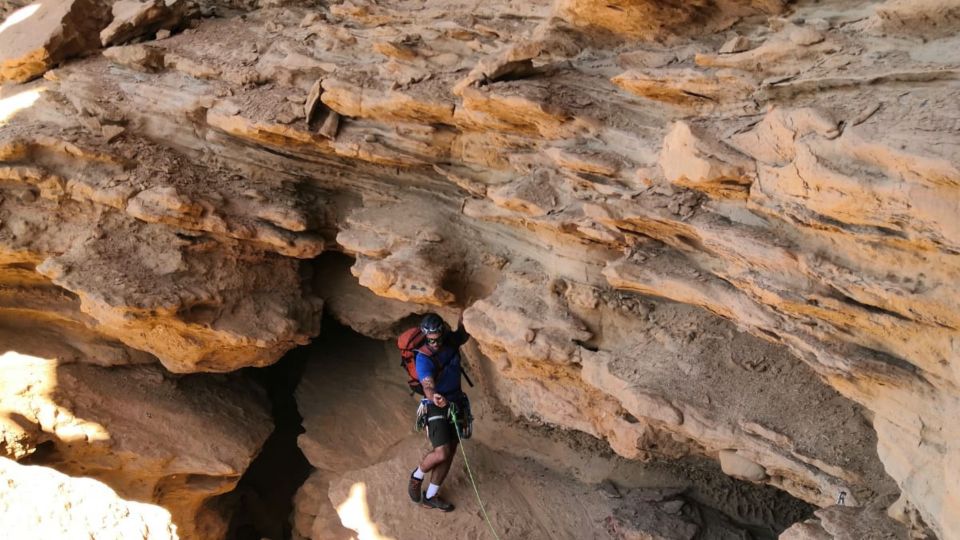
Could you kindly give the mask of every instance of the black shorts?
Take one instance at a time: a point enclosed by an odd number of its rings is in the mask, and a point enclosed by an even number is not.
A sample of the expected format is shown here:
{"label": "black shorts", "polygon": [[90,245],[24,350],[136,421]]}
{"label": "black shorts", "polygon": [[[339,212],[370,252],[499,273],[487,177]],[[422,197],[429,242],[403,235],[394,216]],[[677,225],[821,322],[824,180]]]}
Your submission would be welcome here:
{"label": "black shorts", "polygon": [[453,422],[449,417],[449,407],[442,408],[438,407],[432,403],[427,404],[427,428],[428,436],[434,448],[457,441],[457,436]]}

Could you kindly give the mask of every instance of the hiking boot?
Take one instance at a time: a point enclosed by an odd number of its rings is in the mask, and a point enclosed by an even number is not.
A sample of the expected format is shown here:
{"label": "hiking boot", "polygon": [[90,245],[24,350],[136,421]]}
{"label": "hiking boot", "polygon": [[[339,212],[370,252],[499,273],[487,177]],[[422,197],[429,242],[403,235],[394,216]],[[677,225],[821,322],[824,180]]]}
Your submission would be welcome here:
{"label": "hiking boot", "polygon": [[432,498],[427,498],[425,493],[423,493],[423,497],[421,501],[421,506],[431,509],[438,509],[444,512],[451,512],[456,507],[452,504],[445,501],[436,495]]}
{"label": "hiking boot", "polygon": [[421,501],[421,491],[423,479],[418,479],[414,477],[412,473],[411,474],[408,485],[408,494],[413,502],[418,503]]}

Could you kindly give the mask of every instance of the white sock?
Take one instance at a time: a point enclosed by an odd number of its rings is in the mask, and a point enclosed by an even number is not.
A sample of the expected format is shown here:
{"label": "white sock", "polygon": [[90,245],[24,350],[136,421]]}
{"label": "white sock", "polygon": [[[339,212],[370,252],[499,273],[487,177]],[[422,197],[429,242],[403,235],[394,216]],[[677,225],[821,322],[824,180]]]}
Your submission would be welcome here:
{"label": "white sock", "polygon": [[423,480],[425,475],[425,473],[418,467],[413,473],[413,477],[419,480]]}
{"label": "white sock", "polygon": [[436,495],[440,488],[440,486],[432,483],[430,483],[428,487],[428,489],[426,493],[426,498],[432,498]]}

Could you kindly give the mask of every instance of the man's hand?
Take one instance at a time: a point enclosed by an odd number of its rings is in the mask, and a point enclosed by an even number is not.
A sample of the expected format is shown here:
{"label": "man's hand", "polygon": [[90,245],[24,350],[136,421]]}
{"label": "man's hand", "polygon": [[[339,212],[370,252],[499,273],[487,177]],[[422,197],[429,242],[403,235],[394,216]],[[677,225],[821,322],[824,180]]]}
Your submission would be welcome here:
{"label": "man's hand", "polygon": [[435,392],[435,383],[433,377],[425,377],[421,382],[423,388],[425,397],[434,403],[438,407],[442,408],[446,407],[447,403],[446,399],[440,394]]}

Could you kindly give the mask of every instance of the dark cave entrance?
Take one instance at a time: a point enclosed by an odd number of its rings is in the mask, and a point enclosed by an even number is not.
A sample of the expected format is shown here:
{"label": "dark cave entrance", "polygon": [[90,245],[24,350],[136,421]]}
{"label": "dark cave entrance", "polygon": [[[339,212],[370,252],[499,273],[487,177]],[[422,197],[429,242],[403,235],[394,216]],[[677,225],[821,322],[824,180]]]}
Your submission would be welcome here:
{"label": "dark cave entrance", "polygon": [[298,347],[285,355],[278,362],[264,368],[245,368],[242,373],[262,386],[270,401],[275,428],[231,495],[236,505],[230,524],[227,540],[259,540],[266,538],[273,540],[289,539],[292,535],[291,519],[294,495],[313,470],[297,444],[297,438],[304,430],[296,402],[295,393],[309,357],[309,347]]}

